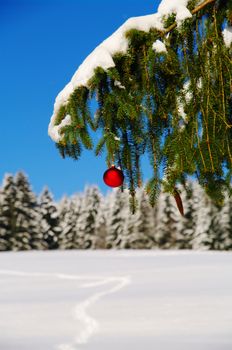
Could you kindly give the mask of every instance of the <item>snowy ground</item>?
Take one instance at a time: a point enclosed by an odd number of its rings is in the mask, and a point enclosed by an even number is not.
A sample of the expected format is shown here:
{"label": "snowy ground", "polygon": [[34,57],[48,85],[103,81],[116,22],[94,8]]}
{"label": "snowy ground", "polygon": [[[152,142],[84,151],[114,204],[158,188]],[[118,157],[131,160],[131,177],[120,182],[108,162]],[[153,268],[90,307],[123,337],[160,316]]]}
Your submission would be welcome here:
{"label": "snowy ground", "polygon": [[63,252],[0,253],[0,350],[116,350],[151,350],[194,350],[232,350],[232,253],[188,252],[172,252],[106,251],[102,252],[84,251]]}

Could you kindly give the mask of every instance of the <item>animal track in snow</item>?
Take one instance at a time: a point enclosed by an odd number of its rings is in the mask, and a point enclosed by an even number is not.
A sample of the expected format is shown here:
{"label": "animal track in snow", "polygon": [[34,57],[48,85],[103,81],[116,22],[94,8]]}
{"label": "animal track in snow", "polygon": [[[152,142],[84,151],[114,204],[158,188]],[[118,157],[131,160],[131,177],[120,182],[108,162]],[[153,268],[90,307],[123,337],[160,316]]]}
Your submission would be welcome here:
{"label": "animal track in snow", "polygon": [[102,286],[106,286],[105,290],[98,292],[96,292],[85,300],[80,302],[75,305],[72,311],[73,319],[78,322],[82,322],[83,328],[75,338],[71,344],[61,344],[57,346],[57,350],[79,350],[81,344],[87,343],[93,334],[97,333],[99,328],[99,324],[97,320],[88,314],[87,310],[100,299],[106,295],[115,293],[128,285],[131,281],[130,277],[126,276],[109,277],[97,276],[78,275],[74,275],[59,273],[52,273],[28,272],[13,270],[0,270],[0,274],[5,275],[9,275],[23,277],[46,277],[70,280],[80,281],[83,283],[77,288],[92,288]]}

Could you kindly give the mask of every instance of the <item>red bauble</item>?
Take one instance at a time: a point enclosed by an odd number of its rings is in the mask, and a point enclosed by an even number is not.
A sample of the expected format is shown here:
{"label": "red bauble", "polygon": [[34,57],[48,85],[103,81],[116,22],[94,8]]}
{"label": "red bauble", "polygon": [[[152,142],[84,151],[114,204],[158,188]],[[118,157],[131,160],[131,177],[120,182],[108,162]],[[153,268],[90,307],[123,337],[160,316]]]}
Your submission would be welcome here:
{"label": "red bauble", "polygon": [[124,177],[123,173],[119,168],[118,170],[115,166],[111,166],[108,170],[106,170],[103,176],[103,181],[104,179],[105,184],[111,187],[118,187],[122,185],[123,183]]}

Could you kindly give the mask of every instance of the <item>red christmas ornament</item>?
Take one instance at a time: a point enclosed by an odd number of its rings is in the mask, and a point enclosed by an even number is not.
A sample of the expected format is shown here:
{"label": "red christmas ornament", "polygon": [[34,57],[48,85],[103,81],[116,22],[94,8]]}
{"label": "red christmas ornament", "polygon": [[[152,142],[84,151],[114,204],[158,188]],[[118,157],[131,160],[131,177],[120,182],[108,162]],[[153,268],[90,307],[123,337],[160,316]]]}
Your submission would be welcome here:
{"label": "red christmas ornament", "polygon": [[105,184],[111,187],[118,187],[122,185],[124,178],[123,172],[119,169],[118,169],[113,165],[107,170],[105,172],[103,176],[103,181],[104,179]]}

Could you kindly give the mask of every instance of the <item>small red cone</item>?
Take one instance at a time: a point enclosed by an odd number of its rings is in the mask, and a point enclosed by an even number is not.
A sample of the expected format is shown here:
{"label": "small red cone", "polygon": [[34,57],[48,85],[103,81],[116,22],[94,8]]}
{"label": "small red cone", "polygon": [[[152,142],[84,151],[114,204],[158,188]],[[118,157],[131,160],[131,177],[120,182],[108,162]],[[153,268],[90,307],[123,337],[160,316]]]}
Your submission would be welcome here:
{"label": "small red cone", "polygon": [[181,215],[184,216],[184,212],[182,200],[178,191],[175,188],[174,193],[174,198],[176,202],[178,209]]}

